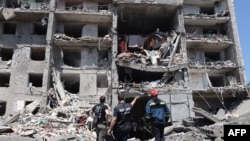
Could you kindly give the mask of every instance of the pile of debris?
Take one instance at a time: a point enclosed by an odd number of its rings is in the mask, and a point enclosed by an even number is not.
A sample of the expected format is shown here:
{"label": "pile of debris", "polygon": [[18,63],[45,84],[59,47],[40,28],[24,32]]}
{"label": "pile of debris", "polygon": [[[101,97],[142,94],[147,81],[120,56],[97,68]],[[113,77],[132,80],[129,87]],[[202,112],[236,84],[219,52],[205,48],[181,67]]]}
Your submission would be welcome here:
{"label": "pile of debris", "polygon": [[246,107],[250,107],[250,100],[248,99],[242,101],[239,105],[235,103],[231,106],[234,107],[234,108],[226,113],[224,109],[219,109],[217,113],[214,115],[203,110],[199,108],[193,107],[193,111],[199,115],[192,118],[185,119],[184,118],[182,122],[175,123],[171,126],[165,128],[165,140],[172,141],[187,141],[185,140],[195,141],[199,140],[206,141],[220,141],[224,140],[224,125],[248,125],[250,122],[250,112]]}
{"label": "pile of debris", "polygon": [[25,109],[13,115],[10,115],[5,121],[2,117],[0,130],[1,136],[0,135],[1,140],[6,139],[12,139],[13,136],[28,137],[33,138],[37,140],[50,141],[54,141],[62,139],[71,140],[73,139],[78,140],[87,140],[91,141],[96,139],[96,135],[93,128],[91,123],[93,119],[88,114],[90,110],[79,106],[82,101],[78,97],[67,95],[67,97],[59,103],[55,96],[54,90],[50,89],[47,95],[49,102],[45,109],[39,106],[37,107],[34,105],[41,105],[35,101],[31,104],[27,105]]}

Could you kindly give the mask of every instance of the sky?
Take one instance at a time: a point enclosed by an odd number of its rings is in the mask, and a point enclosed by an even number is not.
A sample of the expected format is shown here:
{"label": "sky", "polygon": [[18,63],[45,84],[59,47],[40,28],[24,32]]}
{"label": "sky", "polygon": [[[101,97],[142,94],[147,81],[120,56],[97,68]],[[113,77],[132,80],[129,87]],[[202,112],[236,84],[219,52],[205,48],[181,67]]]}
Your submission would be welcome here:
{"label": "sky", "polygon": [[236,18],[238,29],[240,41],[244,63],[245,70],[247,81],[248,83],[250,80],[250,0],[234,0],[234,6],[235,10]]}

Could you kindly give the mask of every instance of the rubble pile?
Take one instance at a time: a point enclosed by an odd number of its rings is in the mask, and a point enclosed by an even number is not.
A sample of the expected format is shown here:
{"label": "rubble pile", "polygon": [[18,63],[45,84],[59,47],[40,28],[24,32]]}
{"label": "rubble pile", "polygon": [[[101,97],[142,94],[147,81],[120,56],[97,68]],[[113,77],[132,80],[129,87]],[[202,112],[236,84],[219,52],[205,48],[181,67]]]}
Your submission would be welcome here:
{"label": "rubble pile", "polygon": [[[248,98],[247,100],[243,100],[239,105],[232,105],[232,110],[227,112],[227,113],[222,109],[219,110],[216,115],[209,114],[205,114],[203,110],[199,111],[201,115],[203,113],[202,117],[204,118],[198,117],[203,120],[206,119],[205,125],[198,123],[193,117],[193,121],[189,119],[189,123],[193,123],[188,125],[186,121],[188,119],[184,119],[182,123],[176,123],[169,127],[165,127],[165,140],[172,141],[188,141],[186,140],[195,141],[220,141],[224,140],[224,125],[248,125],[250,122],[250,112],[246,107],[245,109],[246,106],[250,107],[250,102]],[[217,119],[217,121],[213,123],[207,121],[211,121],[211,117],[213,119]],[[224,112],[224,114],[220,114]]]}
{"label": "rubble pile", "polygon": [[[93,128],[91,123],[93,119],[88,115],[89,109],[85,108],[85,109],[77,105],[77,98],[72,97],[69,95],[63,100],[57,100],[51,92],[51,89],[48,96],[49,102],[45,110],[40,107],[36,107],[33,112],[29,106],[36,102],[30,103],[32,104],[27,105],[25,109],[17,113],[6,118],[6,119],[2,118],[1,122],[0,131],[1,137],[0,135],[1,140],[5,138],[9,138],[15,140],[14,137],[27,137],[35,139],[33,140],[54,141],[64,139],[86,140],[90,141],[96,139],[96,135]],[[44,110],[46,112],[40,112]]]}

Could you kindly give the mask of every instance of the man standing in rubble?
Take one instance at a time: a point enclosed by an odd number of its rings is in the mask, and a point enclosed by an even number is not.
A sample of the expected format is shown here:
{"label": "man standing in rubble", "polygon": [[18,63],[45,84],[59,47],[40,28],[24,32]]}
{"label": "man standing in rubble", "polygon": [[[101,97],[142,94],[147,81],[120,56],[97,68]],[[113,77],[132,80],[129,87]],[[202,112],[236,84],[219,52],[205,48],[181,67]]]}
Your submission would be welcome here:
{"label": "man standing in rubble", "polygon": [[165,127],[170,115],[170,112],[168,107],[167,106],[166,102],[158,98],[158,92],[156,89],[152,89],[150,92],[150,95],[151,99],[147,102],[146,107],[146,120],[151,123],[152,127],[151,127],[153,135],[154,135],[155,139],[155,141],[164,141],[164,127]]}
{"label": "man standing in rubble", "polygon": [[96,141],[104,141],[105,139],[107,128],[108,123],[108,119],[110,115],[109,109],[107,105],[105,105],[106,97],[104,96],[100,96],[99,101],[100,99],[100,103],[95,105],[92,109],[92,113],[94,113],[96,114],[94,115],[99,117],[97,121],[96,130],[97,136]]}
{"label": "man standing in rubble", "polygon": [[126,103],[125,100],[125,92],[122,92],[118,94],[118,102],[119,102],[117,106],[115,106],[113,113],[113,115],[110,126],[108,130],[108,135],[112,135],[115,141],[127,141],[131,128],[132,128],[131,123],[131,110],[136,101],[139,97],[135,97],[131,103]]}

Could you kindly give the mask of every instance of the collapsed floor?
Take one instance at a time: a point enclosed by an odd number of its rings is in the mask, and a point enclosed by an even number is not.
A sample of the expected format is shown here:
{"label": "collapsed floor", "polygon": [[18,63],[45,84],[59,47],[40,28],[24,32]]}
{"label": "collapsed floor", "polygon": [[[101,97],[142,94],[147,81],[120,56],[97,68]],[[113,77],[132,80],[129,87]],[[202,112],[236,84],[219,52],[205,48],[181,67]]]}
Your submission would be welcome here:
{"label": "collapsed floor", "polygon": [[[65,140],[69,141],[96,140],[96,134],[91,125],[92,119],[89,115],[90,108],[82,107],[84,101],[75,95],[69,94],[70,93],[65,94],[62,100],[56,89],[51,88],[46,95],[45,95],[38,100],[31,103],[25,107],[25,109],[7,117],[1,117],[0,135],[1,141],[15,141],[19,140],[36,141],[58,141]],[[250,106],[250,100],[247,98],[236,102],[234,102],[227,111],[219,109],[217,113],[210,113],[200,108],[195,107],[192,109],[196,114],[196,116],[184,119],[180,122],[170,122],[165,128],[164,134],[166,140],[174,141],[176,140],[180,141],[189,140],[195,141],[199,140],[214,141],[214,140],[218,141],[223,140],[223,125],[228,124],[250,124],[250,111],[246,108]],[[150,130],[150,125],[144,123],[143,118],[138,122],[134,122],[134,132],[131,133],[131,140],[154,140]],[[138,101],[144,103],[148,100],[148,96],[141,96]],[[47,99],[46,104],[43,103],[43,99]],[[106,140],[112,140],[110,137]],[[45,105],[45,107],[41,106]]]}

